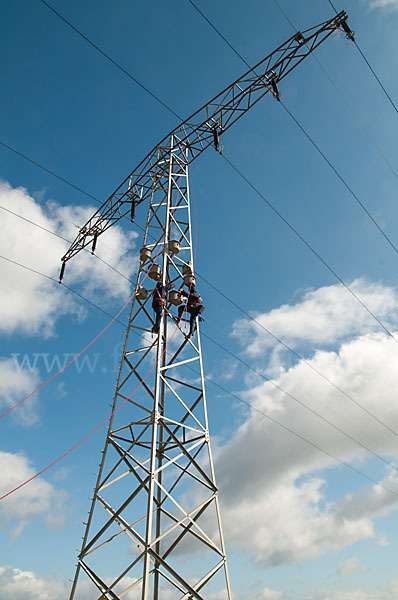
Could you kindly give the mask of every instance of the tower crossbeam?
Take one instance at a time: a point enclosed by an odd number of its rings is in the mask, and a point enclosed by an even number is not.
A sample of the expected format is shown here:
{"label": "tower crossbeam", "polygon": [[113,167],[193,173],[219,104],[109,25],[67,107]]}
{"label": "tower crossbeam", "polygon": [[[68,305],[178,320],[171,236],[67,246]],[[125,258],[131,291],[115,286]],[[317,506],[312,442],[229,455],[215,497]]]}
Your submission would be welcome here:
{"label": "tower crossbeam", "polygon": [[187,163],[191,163],[205,150],[214,143],[219,150],[219,138],[239,119],[269,92],[278,98],[278,84],[317,48],[336,31],[341,31],[345,34],[350,31],[346,22],[348,17],[344,10],[334,17],[318,25],[297,33],[271,53],[183,122],[155,146],[141,162],[127,177],[80,230],[76,238],[62,259],[64,264],[84,248],[93,243],[95,247],[97,237],[124,217],[130,218],[135,208],[150,199],[154,185],[164,189],[167,184],[168,174],[168,141],[173,135],[174,143],[182,152],[187,151]]}

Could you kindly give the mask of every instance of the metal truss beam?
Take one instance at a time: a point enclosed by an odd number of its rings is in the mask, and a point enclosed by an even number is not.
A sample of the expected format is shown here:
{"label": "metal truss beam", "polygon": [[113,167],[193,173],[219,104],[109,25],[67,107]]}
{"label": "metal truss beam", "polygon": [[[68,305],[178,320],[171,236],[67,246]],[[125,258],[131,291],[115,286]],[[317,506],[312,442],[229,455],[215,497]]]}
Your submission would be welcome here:
{"label": "metal truss beam", "polygon": [[[91,244],[95,247],[98,237],[123,217],[130,217],[133,208],[151,199],[154,188],[166,190],[169,174],[168,166],[169,140],[172,136],[175,144],[186,158],[176,158],[174,178],[179,171],[179,161],[190,163],[213,143],[220,150],[219,138],[239,119],[262,98],[269,92],[279,99],[278,84],[322,43],[338,30],[347,34],[347,14],[342,10],[338,15],[316,26],[297,33],[234,82],[178,126],[152,149],[136,168],[132,171],[114,192],[80,230],[78,235],[62,259],[63,265],[85,247]],[[153,205],[154,216],[156,220],[156,205]],[[163,225],[158,221],[159,232]]]}

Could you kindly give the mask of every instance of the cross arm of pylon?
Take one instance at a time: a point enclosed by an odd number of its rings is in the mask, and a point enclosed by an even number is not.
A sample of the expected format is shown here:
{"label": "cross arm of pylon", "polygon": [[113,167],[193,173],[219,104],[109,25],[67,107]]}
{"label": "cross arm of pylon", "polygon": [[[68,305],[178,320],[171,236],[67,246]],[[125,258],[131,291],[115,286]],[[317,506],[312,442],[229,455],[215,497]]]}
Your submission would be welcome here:
{"label": "cross arm of pylon", "polygon": [[[98,237],[123,217],[133,218],[136,207],[150,198],[155,186],[166,186],[169,170],[170,148],[167,142],[172,136],[175,147],[186,152],[189,164],[212,144],[221,153],[220,136],[226,131],[264,96],[270,92],[275,98],[279,99],[278,83],[283,79],[324,41],[339,29],[347,35],[347,14],[343,10],[334,17],[302,32],[297,32],[290,38],[178,126],[153,148],[150,152],[119,186],[80,230],[78,235],[62,259],[61,280],[66,262],[90,244],[94,253]],[[174,160],[180,160],[175,155]]]}

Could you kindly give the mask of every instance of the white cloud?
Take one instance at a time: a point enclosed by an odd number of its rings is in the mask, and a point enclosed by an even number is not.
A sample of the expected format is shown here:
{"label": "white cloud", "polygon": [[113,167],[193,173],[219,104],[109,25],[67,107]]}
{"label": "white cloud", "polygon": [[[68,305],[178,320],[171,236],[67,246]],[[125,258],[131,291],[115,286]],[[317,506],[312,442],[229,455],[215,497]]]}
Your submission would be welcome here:
{"label": "white cloud", "polygon": [[331,589],[325,589],[316,591],[308,595],[304,596],[302,600],[395,600],[398,596],[398,580],[392,581],[379,591],[374,593],[359,589],[355,590]]}
{"label": "white cloud", "polygon": [[[80,320],[86,313],[86,309],[65,288],[6,261],[0,259],[0,274],[2,282],[0,293],[0,309],[2,316],[0,324],[0,333],[10,334],[16,331],[31,335],[53,336],[56,320],[64,314],[73,314]],[[58,279],[61,257],[68,247],[68,243],[7,212],[2,210],[2,235],[0,239],[0,254],[8,258],[54,278]],[[52,201],[41,205],[23,188],[13,188],[3,181],[0,185],[0,205],[68,239],[74,239],[78,231],[74,224],[82,225],[96,211],[95,207],[79,207],[61,206]],[[105,298],[126,298],[132,285],[87,252],[82,252],[68,264],[65,276],[66,283],[72,286],[80,283],[84,294],[97,297],[100,292],[102,303]],[[98,242],[98,255],[130,278],[136,267],[136,258],[129,253],[134,247],[134,232],[125,233],[117,225],[103,235]]]}
{"label": "white cloud", "polygon": [[390,542],[387,536],[385,535],[381,535],[377,541],[377,542],[380,547],[388,547],[390,544]]}
{"label": "white cloud", "polygon": [[[70,583],[53,575],[41,575],[9,566],[0,566],[0,600],[68,600],[70,591]],[[329,589],[316,590],[310,593],[292,597],[281,592],[265,587],[256,594],[242,597],[242,600],[396,600],[398,593],[398,580],[389,582],[380,592],[370,593],[360,589],[355,590]],[[93,585],[86,581],[82,581],[78,588],[79,600],[94,600],[99,597]],[[139,600],[140,594],[138,590],[132,590],[122,597],[128,600]],[[208,595],[209,599],[215,600],[224,596],[216,592]],[[135,581],[127,576],[124,580],[125,587]],[[166,592],[161,596],[168,600],[176,596]],[[103,578],[108,585],[112,581],[109,577]]]}
{"label": "white cloud", "polygon": [[[388,473],[381,483],[383,485],[373,485],[363,489],[359,492],[347,494],[344,498],[336,501],[333,506],[333,513],[343,519],[356,517],[363,518],[367,518],[373,515],[380,515],[387,514],[392,509],[397,508],[397,504],[398,500],[395,494],[398,492],[398,478],[397,471],[390,468]],[[391,493],[387,490],[391,490],[395,493]]]}
{"label": "white cloud", "polygon": [[[0,502],[0,512],[3,527],[13,527],[9,535],[16,538],[30,521],[37,517],[43,518],[48,528],[52,529],[63,526],[65,521],[65,508],[64,504],[68,495],[66,491],[57,489],[41,476],[32,481]],[[26,457],[20,454],[16,454],[0,451],[0,471],[1,475],[0,486],[0,497],[30,478],[35,474],[35,470]]]}
{"label": "white cloud", "polygon": [[56,482],[64,481],[70,474],[72,468],[63,466],[57,469],[53,474],[53,480]]}
{"label": "white cloud", "polygon": [[[9,566],[0,566],[0,600],[69,600],[71,584],[53,575],[47,575],[43,576],[30,571],[25,571]],[[99,596],[98,589],[89,581],[84,579],[84,573],[79,580],[77,591],[79,600],[97,600]],[[141,600],[140,586],[138,585],[122,595],[127,600]],[[134,584],[136,580],[127,576],[113,589],[118,593]],[[174,592],[169,589],[161,589],[161,595],[164,600],[172,600],[176,597]],[[211,600],[221,600],[225,598],[224,594],[216,592],[206,595]],[[261,595],[258,600],[279,600],[280,596],[267,596]],[[108,586],[112,583],[113,579],[109,577],[101,577]]]}
{"label": "white cloud", "polygon": [[[308,596],[307,596],[305,600],[382,600],[380,596],[376,596],[368,594],[367,592],[359,589],[355,590],[328,589],[322,589]],[[392,596],[391,599],[389,598],[388,600],[392,600]]]}
{"label": "white cloud", "polygon": [[398,0],[371,0],[370,4],[370,8],[374,8],[389,9],[395,10],[398,9]]}
{"label": "white cloud", "polygon": [[[353,336],[372,331],[380,331],[380,326],[350,293],[340,284],[307,291],[300,301],[293,305],[286,304],[267,313],[255,315],[256,320],[265,328],[294,348],[312,346],[329,348],[344,340],[348,336]],[[351,282],[350,287],[354,292],[378,318],[385,321],[388,327],[398,323],[398,295],[395,289],[379,284],[372,284],[361,279]],[[241,340],[247,353],[252,357],[263,356],[266,351],[276,347],[280,353],[281,348],[274,339],[255,323],[245,318],[234,323],[233,335]]]}
{"label": "white cloud", "polygon": [[258,495],[259,487],[255,492],[255,498],[228,503],[223,501],[223,522],[227,540],[242,550],[252,552],[256,563],[268,562],[273,565],[312,559],[328,551],[337,551],[352,544],[361,539],[375,537],[374,527],[370,518],[362,517],[341,518],[333,510],[333,504],[323,509],[327,497],[322,491],[324,484],[322,480],[314,478],[305,483],[301,484],[294,480],[281,482],[270,489],[263,490],[263,496]]}
{"label": "white cloud", "polygon": [[[30,371],[26,369],[17,369],[13,359],[0,358],[0,413],[9,408],[28,394],[37,387],[39,380],[39,375],[37,369]],[[21,424],[26,426],[34,424],[37,420],[37,396],[33,396],[10,414]]]}
{"label": "white cloud", "polygon": [[[355,439],[396,465],[398,454],[397,436],[390,432],[299,360],[294,366],[285,367],[280,362],[275,383],[346,432],[346,436],[320,419],[268,382],[247,384],[251,387],[240,395],[255,408],[230,441],[216,451],[216,473],[223,503],[223,523],[227,541],[242,550],[251,552],[255,561],[278,564],[314,558],[324,553],[345,548],[362,539],[381,540],[376,528],[376,517],[398,510],[398,472],[380,462],[380,468],[387,470],[382,484],[393,491],[395,495],[379,486],[369,485],[364,478],[360,492],[351,493],[349,484],[339,498],[329,501],[327,479],[330,470],[344,467],[333,459],[327,452],[360,469],[371,454],[355,443]],[[298,346],[306,342],[325,344],[333,342],[337,348],[317,351],[308,361],[390,427],[398,423],[398,406],[396,400],[398,388],[398,347],[395,341],[383,333],[372,332],[373,326],[357,309],[349,308],[338,285],[307,293],[303,301],[292,307],[283,307],[259,317],[273,330]],[[370,306],[388,321],[395,321],[397,307],[395,290],[358,281],[355,288]],[[268,414],[324,450],[326,454],[273,424],[257,411]],[[248,352],[257,357],[266,341],[263,335],[252,329],[255,338],[247,340]],[[252,325],[247,323],[242,326],[250,329]]]}
{"label": "white cloud", "polygon": [[360,563],[359,559],[356,557],[352,557],[339,564],[337,570],[337,574],[342,575],[347,575],[356,574],[368,571],[368,568]]}
{"label": "white cloud", "polygon": [[0,569],[0,600],[68,600],[69,584],[52,576],[41,577],[30,571],[24,571],[8,566],[2,566]]}
{"label": "white cloud", "polygon": [[283,593],[279,591],[270,589],[271,588],[265,587],[264,587],[259,593],[251,597],[250,596],[250,600],[281,600],[285,597]]}

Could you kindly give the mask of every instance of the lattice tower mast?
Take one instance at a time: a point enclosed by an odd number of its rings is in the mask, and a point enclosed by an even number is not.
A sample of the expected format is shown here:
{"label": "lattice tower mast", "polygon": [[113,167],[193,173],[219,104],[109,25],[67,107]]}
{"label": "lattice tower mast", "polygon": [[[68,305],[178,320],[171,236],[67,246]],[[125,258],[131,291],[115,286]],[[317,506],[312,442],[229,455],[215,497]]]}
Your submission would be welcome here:
{"label": "lattice tower mast", "polygon": [[[137,207],[148,200],[148,212],[136,290],[131,306],[112,412],[116,411],[110,421],[69,600],[79,599],[80,576],[83,571],[100,599],[192,599],[203,600],[222,588],[228,600],[231,595],[208,426],[199,326],[197,317],[194,335],[189,338],[185,316],[179,323],[173,315],[172,303],[178,304],[178,294],[171,292],[164,303],[159,335],[152,336],[153,319],[150,284],[158,280],[164,284],[175,283],[177,288],[194,280],[194,256],[192,239],[188,169],[191,162],[211,144],[221,153],[220,136],[269,91],[279,100],[278,83],[337,29],[352,37],[343,11],[334,18],[295,35],[175,129],[156,146],[83,227],[62,260],[61,280],[68,260],[91,243],[94,252],[99,235],[125,216],[133,218]],[[102,573],[114,575],[107,580]]]}

